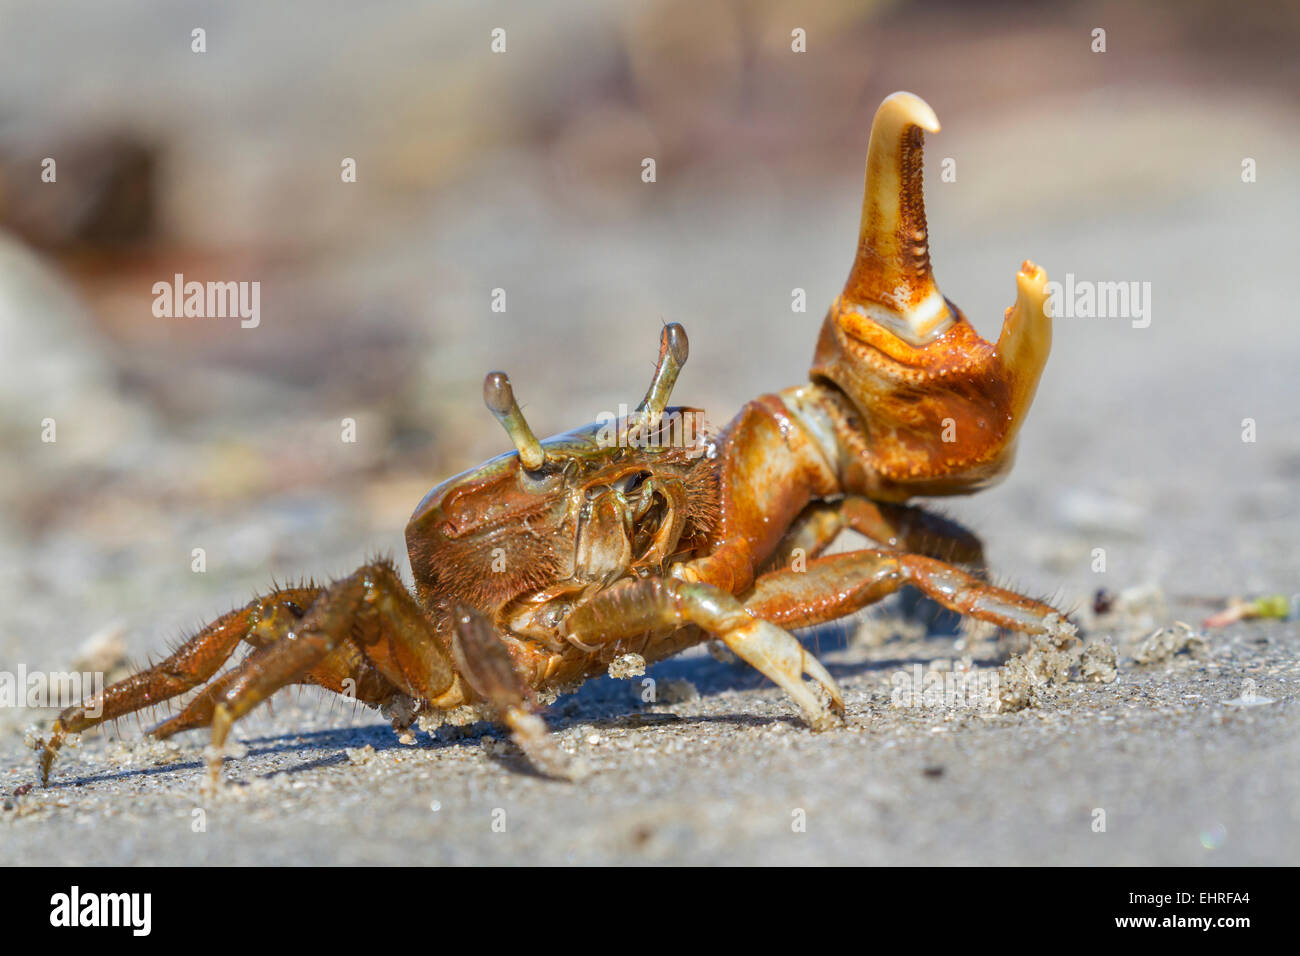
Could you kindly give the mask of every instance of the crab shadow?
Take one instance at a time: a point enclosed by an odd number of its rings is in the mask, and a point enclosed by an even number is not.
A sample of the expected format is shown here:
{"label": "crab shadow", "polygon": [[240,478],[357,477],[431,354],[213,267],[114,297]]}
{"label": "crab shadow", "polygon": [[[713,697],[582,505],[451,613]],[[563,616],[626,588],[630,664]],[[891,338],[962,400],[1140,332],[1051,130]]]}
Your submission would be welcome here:
{"label": "crab shadow", "polygon": [[[352,761],[347,751],[368,746],[376,753],[413,748],[429,753],[460,748],[481,748],[484,737],[509,742],[508,732],[489,722],[478,722],[454,729],[453,733],[418,733],[415,745],[402,744],[387,722],[373,722],[332,729],[267,735],[240,741],[247,751],[238,759],[265,758],[283,754],[313,753],[308,759],[247,774],[265,780],[336,766],[346,766]],[[623,710],[615,714],[610,703],[598,704],[603,716],[582,710],[569,716],[546,715],[548,726],[553,732],[576,726],[599,731],[671,725],[727,724],[735,727],[752,727],[783,723],[799,726],[801,722],[796,716],[718,715],[687,715]],[[204,761],[181,757],[177,761],[155,766],[129,768],[52,780],[47,790],[69,790],[93,784],[165,777],[205,771]],[[536,769],[514,745],[489,754],[489,758],[502,768],[541,780],[567,782]]]}
{"label": "crab shadow", "polygon": [[[257,775],[265,779],[348,762],[347,749],[371,746],[376,752],[404,747],[386,723],[374,722],[316,731],[270,734],[241,741],[246,750],[244,757],[272,757],[278,754],[299,753],[305,750],[318,751],[334,751],[288,767],[275,767]],[[78,787],[96,783],[157,777],[206,769],[204,761],[180,757],[174,762],[146,767],[132,767],[117,771],[88,774],[50,782],[48,789],[52,790]],[[204,733],[200,730],[186,733]]]}

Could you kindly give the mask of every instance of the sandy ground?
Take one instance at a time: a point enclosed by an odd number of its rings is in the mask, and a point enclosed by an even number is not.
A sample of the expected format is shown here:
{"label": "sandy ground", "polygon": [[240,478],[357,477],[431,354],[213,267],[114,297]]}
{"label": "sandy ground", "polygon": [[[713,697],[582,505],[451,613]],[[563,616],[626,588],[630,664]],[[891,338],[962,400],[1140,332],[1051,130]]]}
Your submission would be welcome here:
{"label": "sandy ground", "polygon": [[[799,722],[784,699],[742,671],[707,657],[682,658],[655,669],[656,679],[688,679],[703,696],[678,705],[638,708],[624,685],[599,685],[560,705],[551,722],[566,747],[584,756],[593,774],[575,785],[535,778],[495,738],[429,739],[404,748],[385,725],[302,708],[277,708],[277,719],[243,727],[248,754],[229,770],[229,792],[215,799],[200,795],[201,742],[186,740],[157,764],[147,747],[119,748],[91,742],[62,764],[58,786],[22,797],[5,815],[6,858],[9,862],[243,864],[685,863],[1010,864],[1290,863],[1296,852],[1295,627],[1255,628],[1217,642],[1212,660],[1125,671],[1115,685],[1073,685],[1051,706],[1006,717],[892,709],[886,675],[945,650],[923,642],[891,644],[886,653],[826,655],[853,715],[847,728],[812,736]],[[1251,707],[1228,705],[1249,677],[1277,700]]]}
{"label": "sandy ground", "polygon": [[[1217,94],[1209,78],[1192,92],[1142,86],[944,112],[945,132],[931,141],[929,203],[938,281],[987,336],[1011,299],[1015,266],[1030,255],[1054,276],[1151,282],[1151,325],[1136,329],[1127,318],[1062,319],[1015,470],[1000,488],[942,506],[984,536],[996,578],[1078,610],[1088,637],[1109,637],[1121,652],[1116,681],[1067,683],[1035,707],[1004,715],[964,706],[891,707],[891,687],[913,668],[994,667],[1011,647],[902,623],[898,601],[808,638],[847,693],[847,726],[811,734],[787,699],[749,670],[697,650],[650,669],[664,703],[642,703],[639,682],[596,680],[549,711],[554,732],[593,769],[581,783],[558,783],[529,774],[510,745],[483,725],[400,743],[381,717],[305,693],[237,725],[247,754],[227,764],[228,790],[217,798],[200,793],[203,734],[181,735],[170,750],[143,745],[134,722],[63,753],[50,788],[12,794],[37,778],[23,732],[42,713],[0,708],[0,857],[7,863],[578,863],[1171,864],[1294,863],[1300,850],[1300,623],[1248,621],[1210,632],[1193,652],[1138,664],[1138,642],[1160,626],[1198,621],[1233,595],[1300,593],[1300,427],[1294,275],[1300,160],[1294,111],[1279,97]],[[584,215],[526,159],[493,158],[347,262],[358,288],[400,290],[339,327],[387,329],[385,315],[410,313],[422,335],[389,349],[411,356],[397,396],[365,381],[384,336],[344,339],[329,367],[358,385],[337,401],[248,365],[186,377],[164,412],[95,375],[103,359],[75,351],[84,334],[71,303],[24,347],[64,359],[31,375],[74,374],[85,394],[60,415],[66,441],[18,451],[6,469],[0,660],[34,669],[67,668],[89,634],[120,624],[129,654],[140,659],[279,576],[343,574],[376,550],[400,552],[403,519],[431,483],[502,449],[503,438],[477,402],[482,371],[507,367],[538,431],[551,432],[640,397],[661,317],[685,323],[693,348],[676,396],[724,420],[750,396],[802,380],[822,311],[842,283],[856,222],[864,132],[826,163],[835,172],[799,180],[742,170],[728,189],[703,176],[626,218]],[[337,420],[350,413],[383,438],[337,452]],[[1130,594],[1127,612],[1094,619],[1088,610],[1098,587]],[[484,290],[508,282],[518,306],[505,320],[486,313]],[[5,404],[39,420],[44,408],[28,386],[11,390]],[[958,184],[939,184],[936,162],[949,153],[961,162]],[[808,289],[809,315],[789,315],[793,286]],[[434,422],[432,439],[408,443],[412,420]],[[1241,183],[1241,157],[1259,158],[1259,182]],[[191,548],[207,550],[208,572],[191,574]],[[94,413],[114,440],[96,444]],[[1256,422],[1256,442],[1242,442],[1245,418]]]}

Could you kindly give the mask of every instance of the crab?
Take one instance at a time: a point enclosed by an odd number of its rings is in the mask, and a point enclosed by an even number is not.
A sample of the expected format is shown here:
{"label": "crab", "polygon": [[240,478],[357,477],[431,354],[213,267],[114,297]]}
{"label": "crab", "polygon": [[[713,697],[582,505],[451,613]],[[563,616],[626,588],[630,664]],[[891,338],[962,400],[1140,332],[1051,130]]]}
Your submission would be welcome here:
{"label": "crab", "polygon": [[[405,530],[414,592],[390,562],[374,561],[331,583],[279,588],[212,622],[165,659],[63,712],[39,747],[44,782],[65,736],[196,690],[182,709],[149,732],[158,739],[202,726],[211,728],[210,776],[218,780],[231,725],[285,686],[312,684],[386,711],[400,732],[421,715],[470,706],[506,727],[537,768],[563,777],[567,765],[548,735],[539,699],[606,671],[614,659],[633,652],[651,663],[706,640],[717,640],[784,690],[815,730],[843,720],[845,700],[833,676],[790,631],[842,618],[908,585],[961,614],[1067,645],[1076,631],[1057,608],[988,583],[979,538],[948,520],[906,502],[914,496],[971,493],[1004,476],[1051,346],[1045,272],[1029,261],[1017,273],[1017,296],[996,343],[985,342],[938,290],[931,269],[921,181],[923,132],[940,129],[932,109],[912,93],[895,93],[883,101],[872,124],[859,243],[849,279],[824,320],[809,382],[752,400],[720,433],[698,426],[700,410],[668,404],[688,352],[687,335],[678,323],[662,328],[656,372],[636,412],[539,441],[523,417],[506,374],[493,371],[484,382],[484,402],[505,428],[515,449],[436,486],[416,508]],[[875,546],[836,554],[824,553],[845,528],[861,533]],[[223,671],[241,644],[250,653]]]}

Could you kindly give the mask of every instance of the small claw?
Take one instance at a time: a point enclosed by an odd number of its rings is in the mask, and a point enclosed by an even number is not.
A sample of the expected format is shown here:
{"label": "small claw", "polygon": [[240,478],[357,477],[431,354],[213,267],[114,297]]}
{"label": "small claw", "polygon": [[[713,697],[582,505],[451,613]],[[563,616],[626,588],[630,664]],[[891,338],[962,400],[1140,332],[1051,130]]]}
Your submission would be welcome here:
{"label": "small claw", "polygon": [[835,722],[821,699],[802,678],[804,673],[830,697],[832,711],[842,717],[845,710],[842,695],[835,681],[818,660],[812,655],[790,634],[770,622],[758,619],[751,623],[724,633],[721,638],[728,648],[787,692],[802,709],[810,726],[815,730],[825,729]]}
{"label": "small claw", "polygon": [[1017,275],[1017,299],[1015,305],[1007,310],[997,347],[1002,366],[1009,374],[1012,392],[1010,410],[1016,421],[1020,421],[1032,402],[1039,379],[1047,361],[1052,341],[1052,319],[1047,307],[1049,298],[1047,274],[1044,269],[1026,259]]}

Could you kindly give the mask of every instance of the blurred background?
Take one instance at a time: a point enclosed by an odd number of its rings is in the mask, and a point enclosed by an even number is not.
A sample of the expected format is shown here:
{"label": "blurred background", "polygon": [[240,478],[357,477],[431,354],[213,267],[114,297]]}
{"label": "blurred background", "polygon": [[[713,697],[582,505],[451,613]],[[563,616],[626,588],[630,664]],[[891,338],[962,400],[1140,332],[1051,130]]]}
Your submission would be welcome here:
{"label": "blurred background", "polygon": [[[57,668],[91,635],[112,631],[139,657],[279,579],[344,574],[378,550],[404,559],[403,524],[428,487],[509,447],[479,397],[485,371],[507,369],[535,431],[549,435],[641,398],[663,320],[684,322],[693,348],[676,396],[723,424],[751,396],[804,381],[821,317],[845,279],[854,248],[870,117],[888,92],[910,89],[934,106],[945,128],[927,141],[927,200],[937,281],[984,335],[995,336],[1021,260],[1032,256],[1054,278],[1151,282],[1151,326],[1136,330],[1127,319],[1062,319],[1016,469],[1001,488],[945,506],[985,536],[999,576],[1077,605],[1099,588],[1156,584],[1177,595],[1297,592],[1298,342],[1293,296],[1300,173],[1300,6],[1293,3],[999,3],[649,0],[634,3],[322,2],[3,1],[0,15],[0,660]],[[261,321],[155,317],[152,285],[185,279],[261,282]],[[792,289],[806,289],[808,313],[791,313]],[[1108,549],[1104,579],[1090,566],[1095,547]],[[57,182],[41,182],[43,158],[57,159]],[[642,182],[642,158],[656,159],[656,182]],[[356,183],[341,181],[343,159],[356,160]],[[1242,442],[1244,418],[1256,421],[1257,442]],[[505,29],[505,53],[491,51],[493,29]],[[506,312],[492,311],[493,289],[506,290]],[[1244,159],[1255,160],[1258,181],[1242,182]],[[205,30],[206,53],[192,52],[194,28]],[[342,441],[342,420],[356,421],[356,442]],[[956,181],[940,180],[944,159],[955,159]],[[806,52],[791,51],[793,30],[805,30]]]}

